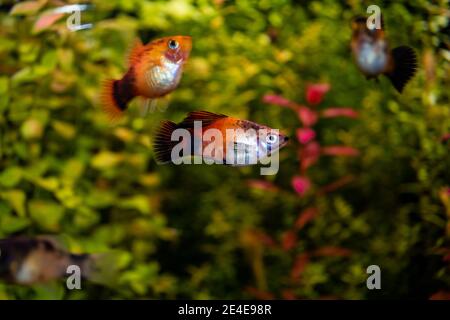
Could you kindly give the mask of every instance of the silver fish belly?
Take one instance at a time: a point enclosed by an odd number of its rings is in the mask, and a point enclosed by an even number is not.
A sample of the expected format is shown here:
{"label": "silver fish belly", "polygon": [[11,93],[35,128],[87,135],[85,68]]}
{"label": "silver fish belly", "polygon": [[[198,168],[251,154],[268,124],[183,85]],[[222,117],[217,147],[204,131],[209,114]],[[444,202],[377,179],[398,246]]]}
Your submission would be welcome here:
{"label": "silver fish belly", "polygon": [[376,75],[384,71],[386,67],[388,61],[386,51],[386,45],[384,41],[372,43],[362,43],[361,47],[357,56],[357,62],[360,68],[365,72],[370,75]]}
{"label": "silver fish belly", "polygon": [[174,63],[163,56],[160,66],[156,66],[148,70],[145,74],[146,81],[149,87],[156,91],[163,93],[167,93],[175,88],[178,84],[180,80],[182,67],[182,63],[181,61]]}

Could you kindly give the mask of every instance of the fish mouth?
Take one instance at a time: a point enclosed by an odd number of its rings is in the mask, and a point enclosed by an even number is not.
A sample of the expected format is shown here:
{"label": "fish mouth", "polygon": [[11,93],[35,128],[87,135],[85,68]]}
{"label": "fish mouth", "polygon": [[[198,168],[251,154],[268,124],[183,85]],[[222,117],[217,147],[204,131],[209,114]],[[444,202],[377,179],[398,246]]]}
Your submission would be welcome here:
{"label": "fish mouth", "polygon": [[277,145],[272,148],[268,150],[267,155],[271,156],[273,154],[280,151],[282,148],[288,144],[290,138],[286,136],[282,137],[280,137],[280,141]]}
{"label": "fish mouth", "polygon": [[284,136],[280,144],[279,145],[279,149],[281,149],[283,147],[287,145],[290,139],[288,136]]}
{"label": "fish mouth", "polygon": [[192,37],[190,36],[184,36],[182,37],[183,41],[182,54],[182,59],[186,60],[189,58],[191,50],[192,50]]}

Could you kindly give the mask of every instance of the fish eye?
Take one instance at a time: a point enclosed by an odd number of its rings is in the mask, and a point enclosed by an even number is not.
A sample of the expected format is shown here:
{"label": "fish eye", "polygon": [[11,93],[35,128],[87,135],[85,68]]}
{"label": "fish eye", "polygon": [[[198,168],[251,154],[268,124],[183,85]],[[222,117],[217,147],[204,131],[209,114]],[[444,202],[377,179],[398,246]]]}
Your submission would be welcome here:
{"label": "fish eye", "polygon": [[277,142],[278,140],[278,136],[274,134],[269,134],[266,138],[266,142],[270,144],[273,144]]}
{"label": "fish eye", "polygon": [[168,41],[168,46],[170,49],[174,49],[173,50],[178,48],[179,47],[179,43],[175,40],[172,39]]}

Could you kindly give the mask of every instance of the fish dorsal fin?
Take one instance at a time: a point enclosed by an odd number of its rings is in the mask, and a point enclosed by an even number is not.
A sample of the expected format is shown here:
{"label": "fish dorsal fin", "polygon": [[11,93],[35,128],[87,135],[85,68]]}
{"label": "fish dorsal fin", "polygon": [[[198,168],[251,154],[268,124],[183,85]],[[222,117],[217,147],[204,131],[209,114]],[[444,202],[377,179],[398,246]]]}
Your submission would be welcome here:
{"label": "fish dorsal fin", "polygon": [[62,251],[66,251],[67,250],[67,246],[62,237],[60,237],[53,235],[40,235],[35,237],[36,240],[42,243],[47,243],[52,246],[53,246],[54,249]]}
{"label": "fish dorsal fin", "polygon": [[142,53],[145,47],[140,39],[136,39],[130,49],[128,57],[128,62],[130,66],[134,64],[139,61],[141,53]]}
{"label": "fish dorsal fin", "polygon": [[227,118],[228,116],[221,114],[217,114],[206,111],[194,111],[189,113],[188,113],[187,117],[177,126],[180,128],[193,128],[194,124],[194,121],[202,121],[202,127],[205,127],[220,119]]}

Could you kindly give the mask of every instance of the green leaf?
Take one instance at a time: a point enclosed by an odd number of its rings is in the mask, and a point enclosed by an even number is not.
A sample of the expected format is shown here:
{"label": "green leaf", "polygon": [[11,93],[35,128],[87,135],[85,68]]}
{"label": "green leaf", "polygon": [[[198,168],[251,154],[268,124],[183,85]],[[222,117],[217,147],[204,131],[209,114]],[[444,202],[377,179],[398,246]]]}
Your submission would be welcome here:
{"label": "green leaf", "polygon": [[0,112],[1,112],[7,108],[10,99],[9,96],[9,79],[6,77],[0,77]]}
{"label": "green leaf", "polygon": [[59,300],[63,298],[64,294],[64,285],[58,282],[52,282],[54,283],[50,283],[35,285],[34,288],[37,300]]}
{"label": "green leaf", "polygon": [[62,137],[69,140],[73,138],[75,136],[76,132],[76,131],[75,127],[68,123],[62,121],[58,121],[56,120],[52,122],[52,126],[55,131]]}
{"label": "green leaf", "polygon": [[49,177],[45,178],[37,178],[33,180],[34,183],[40,187],[45,189],[49,191],[55,191],[59,188],[60,184],[58,179],[55,177]]}
{"label": "green leaf", "polygon": [[31,200],[29,203],[29,213],[32,220],[36,222],[43,230],[48,231],[58,231],[60,227],[60,221],[64,214],[64,208],[60,205],[53,202],[41,200]]}
{"label": "green leaf", "polygon": [[13,166],[8,168],[0,174],[0,184],[6,187],[13,187],[17,185],[21,180],[23,175],[23,172],[21,168],[16,166]]}
{"label": "green leaf", "polygon": [[5,233],[7,234],[11,234],[20,231],[24,229],[31,224],[28,218],[22,217],[17,217],[10,215],[0,215],[0,230]]}
{"label": "green leaf", "polygon": [[20,190],[9,190],[11,191],[7,191],[0,193],[1,198],[2,198],[7,201],[16,212],[20,218],[25,216],[25,201],[26,197],[24,192]]}
{"label": "green leaf", "polygon": [[139,210],[142,214],[146,214],[150,213],[150,206],[149,199],[147,196],[141,195],[137,195],[126,199],[122,199],[119,203],[119,207],[123,208],[127,208]]}
{"label": "green leaf", "polygon": [[108,151],[101,151],[101,152],[95,155],[92,159],[91,163],[93,167],[99,169],[103,169],[113,167],[119,164],[123,159],[123,155],[121,154],[115,153]]}

